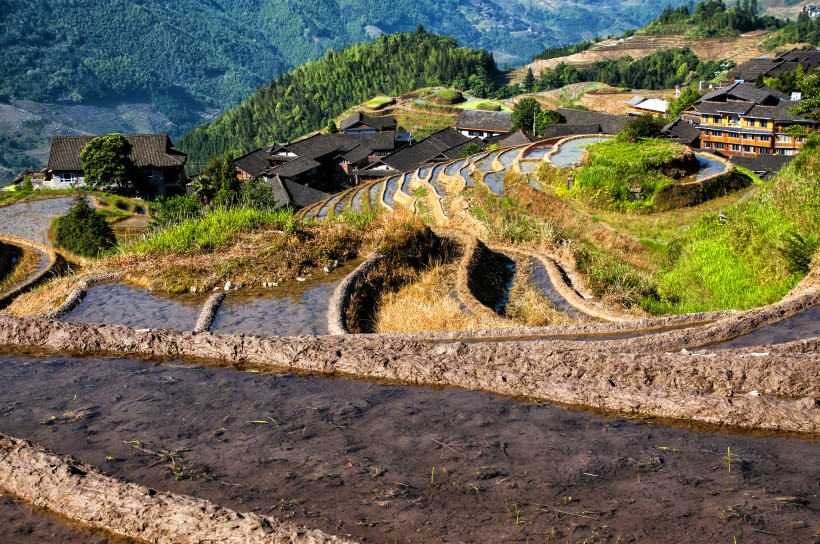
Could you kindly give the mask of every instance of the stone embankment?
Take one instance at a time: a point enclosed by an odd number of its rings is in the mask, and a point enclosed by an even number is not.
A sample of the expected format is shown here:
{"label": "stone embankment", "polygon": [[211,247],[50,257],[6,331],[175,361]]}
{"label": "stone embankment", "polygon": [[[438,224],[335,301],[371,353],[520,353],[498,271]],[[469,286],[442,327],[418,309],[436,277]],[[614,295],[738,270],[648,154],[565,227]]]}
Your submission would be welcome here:
{"label": "stone embankment", "polygon": [[6,308],[16,297],[38,285],[47,278],[60,271],[65,265],[64,259],[51,247],[23,238],[6,234],[0,234],[0,241],[7,244],[16,246],[35,253],[40,257],[40,263],[35,271],[16,285],[12,286],[0,295],[0,308]]}
{"label": "stone embankment", "polygon": [[171,542],[179,544],[211,542],[314,544],[344,544],[350,541],[273,518],[252,513],[243,513],[220,507],[206,500],[178,494],[158,491],[106,476],[93,467],[70,457],[58,455],[22,439],[0,434],[0,487],[36,507],[44,508],[72,520],[116,534],[146,542]]}

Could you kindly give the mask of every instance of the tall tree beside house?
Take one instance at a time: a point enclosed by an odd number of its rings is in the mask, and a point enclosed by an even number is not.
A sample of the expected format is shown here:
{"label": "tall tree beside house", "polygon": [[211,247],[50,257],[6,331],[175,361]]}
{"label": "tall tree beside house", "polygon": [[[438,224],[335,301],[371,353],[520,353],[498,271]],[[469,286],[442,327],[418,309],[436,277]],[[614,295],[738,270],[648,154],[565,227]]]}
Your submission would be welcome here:
{"label": "tall tree beside house", "polygon": [[539,111],[535,118],[536,133],[543,136],[548,126],[555,124],[565,123],[566,119],[562,114],[555,110],[548,110]]}
{"label": "tall tree beside house", "polygon": [[796,106],[789,111],[794,114],[809,116],[820,121],[820,73],[811,73],[804,76],[797,84],[798,89],[803,93],[803,100]]}
{"label": "tall tree beside house", "polygon": [[129,155],[132,149],[128,139],[120,134],[111,134],[94,138],[79,153],[86,185],[93,190],[105,189],[114,192],[128,193],[133,192],[140,175]]}
{"label": "tall tree beside house", "polygon": [[535,117],[540,111],[540,105],[536,99],[527,97],[520,100],[514,106],[511,119],[514,130],[524,130],[530,132],[532,131]]}
{"label": "tall tree beside house", "polygon": [[522,88],[524,92],[532,92],[535,84],[535,78],[532,69],[528,67],[527,71],[522,83]]}
{"label": "tall tree beside house", "polygon": [[232,207],[238,204],[240,200],[242,186],[241,182],[237,176],[232,154],[226,153],[223,158],[214,158],[204,171],[204,175],[212,180],[212,185],[217,189],[213,200],[213,207]]}
{"label": "tall tree beside house", "polygon": [[86,257],[97,257],[118,244],[113,231],[106,221],[104,216],[89,206],[85,196],[81,194],[75,200],[74,204],[67,214],[56,219],[56,226],[55,241],[56,245],[78,255]]}
{"label": "tall tree beside house", "polygon": [[668,113],[669,117],[673,119],[679,116],[684,111],[693,105],[701,96],[699,91],[693,87],[687,87],[683,89],[678,97],[670,101]]}

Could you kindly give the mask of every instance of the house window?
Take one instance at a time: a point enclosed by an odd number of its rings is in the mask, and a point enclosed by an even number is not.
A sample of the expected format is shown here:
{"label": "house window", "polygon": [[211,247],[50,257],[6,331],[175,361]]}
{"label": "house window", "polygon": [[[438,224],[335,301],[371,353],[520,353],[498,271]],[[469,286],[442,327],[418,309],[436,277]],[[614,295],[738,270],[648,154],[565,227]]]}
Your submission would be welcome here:
{"label": "house window", "polygon": [[723,134],[722,131],[712,131],[712,136],[715,137],[722,137]]}
{"label": "house window", "polygon": [[792,140],[791,136],[783,134],[778,134],[777,137],[777,142],[782,143],[787,143],[792,142]]}
{"label": "house window", "polygon": [[743,146],[744,152],[752,152],[753,150],[753,146],[748,145],[744,145],[746,146]]}
{"label": "house window", "polygon": [[791,156],[794,154],[794,150],[792,149],[784,149],[783,151],[783,155],[790,156]]}
{"label": "house window", "polygon": [[762,148],[758,148],[758,150],[760,154],[771,154],[771,150],[770,148],[760,147]]}
{"label": "house window", "polygon": [[711,142],[705,141],[703,147],[705,149],[711,149],[712,147],[712,146]]}
{"label": "house window", "polygon": [[741,146],[738,144],[731,144],[731,151],[739,151],[741,150]]}
{"label": "house window", "polygon": [[715,143],[714,146],[715,149],[721,150],[725,149],[725,144],[723,143]]}

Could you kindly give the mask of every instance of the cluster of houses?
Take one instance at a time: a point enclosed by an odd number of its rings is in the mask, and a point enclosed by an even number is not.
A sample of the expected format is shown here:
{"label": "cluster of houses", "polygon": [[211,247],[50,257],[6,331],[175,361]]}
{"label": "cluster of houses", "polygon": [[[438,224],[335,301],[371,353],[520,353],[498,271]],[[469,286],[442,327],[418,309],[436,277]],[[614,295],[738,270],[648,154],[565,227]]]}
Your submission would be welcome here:
{"label": "cluster of houses", "polygon": [[[414,142],[408,133],[399,131],[395,117],[356,113],[342,120],[336,133],[316,134],[300,140],[261,147],[235,159],[237,175],[241,180],[261,179],[270,185],[278,205],[300,208],[324,199],[329,195],[368,180],[410,171],[423,165],[446,162],[495,144],[503,147],[528,144],[536,140],[533,136],[513,129],[511,112],[501,111],[463,110],[455,120],[455,126],[442,129]],[[662,130],[665,137],[692,147],[722,155],[759,173],[776,172],[801,149],[807,137],[791,127],[817,130],[819,123],[812,118],[789,113],[802,98],[798,93],[788,96],[776,90],[747,83],[762,74],[770,78],[802,66],[805,71],[820,68],[820,50],[791,50],[766,58],[752,59],[732,71],[730,80],[701,97],[695,104]],[[187,156],[174,148],[168,134],[136,134],[127,136],[132,148],[131,157],[148,182],[146,198],[190,193],[195,178],[186,178],[184,170]],[[586,110],[559,108],[566,122],[549,126],[541,138],[554,139],[581,134],[615,134],[624,129],[631,115],[651,115],[666,118],[669,104],[664,100],[635,96],[626,103],[628,115],[616,115]],[[47,166],[43,171],[29,174],[37,187],[65,188],[83,184],[83,174],[79,155],[92,136],[58,136],[53,138]]]}

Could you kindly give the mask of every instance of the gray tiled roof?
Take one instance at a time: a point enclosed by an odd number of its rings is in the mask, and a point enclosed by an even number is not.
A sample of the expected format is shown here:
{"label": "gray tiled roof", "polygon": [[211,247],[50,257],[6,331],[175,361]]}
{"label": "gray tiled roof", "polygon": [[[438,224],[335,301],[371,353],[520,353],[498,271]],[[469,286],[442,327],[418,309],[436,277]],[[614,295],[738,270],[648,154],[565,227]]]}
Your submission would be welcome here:
{"label": "gray tiled roof", "polygon": [[745,114],[751,110],[755,105],[755,103],[750,101],[744,101],[730,100],[725,102],[705,101],[696,105],[695,108],[698,113],[704,114],[732,113],[737,114]]}
{"label": "gray tiled roof", "polygon": [[458,115],[455,122],[455,126],[459,129],[469,129],[490,131],[497,132],[509,132],[513,130],[511,112],[499,111],[469,110],[463,110]]}
{"label": "gray tiled roof", "polygon": [[359,112],[348,117],[341,121],[340,126],[341,130],[346,130],[360,123],[373,128],[378,131],[381,131],[389,129],[395,129],[397,125],[395,118],[392,116],[383,116],[373,117],[363,113]]}
{"label": "gray tiled roof", "polygon": [[721,101],[734,100],[749,101],[761,104],[772,105],[776,104],[778,100],[787,98],[787,96],[781,92],[765,86],[758,88],[751,84],[743,83],[735,83],[726,87],[712,91],[699,99],[696,104],[707,101]]}
{"label": "gray tiled roof", "polygon": [[628,120],[626,116],[617,115],[585,110],[580,110],[568,108],[559,108],[558,112],[564,116],[568,125],[599,125],[603,133],[608,134],[617,134],[625,128]]}
{"label": "gray tiled roof", "polygon": [[[174,149],[168,134],[161,134],[130,134],[126,136],[132,148],[130,157],[137,167],[183,167],[187,159],[187,155]],[[47,170],[58,171],[81,171],[82,167],[79,156],[86,144],[92,140],[95,136],[54,136],[52,140],[47,166]]]}
{"label": "gray tiled roof", "polygon": [[283,179],[277,175],[266,177],[266,182],[271,185],[272,191],[278,205],[282,207],[291,206],[298,208],[303,208],[327,198],[331,195],[328,194],[287,179]]}
{"label": "gray tiled roof", "polygon": [[794,159],[794,156],[777,155],[760,155],[755,157],[737,156],[733,156],[729,157],[730,162],[737,165],[748,169],[759,174],[764,174],[763,177],[768,177],[778,172],[792,160]]}
{"label": "gray tiled roof", "polygon": [[234,164],[239,168],[253,177],[258,177],[266,170],[269,168],[268,158],[272,147],[266,147],[257,149],[245,155],[234,160]]}
{"label": "gray tiled roof", "polygon": [[281,165],[267,170],[267,173],[271,175],[278,175],[282,177],[296,177],[306,173],[313,169],[321,166],[320,163],[312,159],[305,157],[298,157]]}
{"label": "gray tiled roof", "polygon": [[545,138],[552,138],[586,134],[597,134],[601,132],[601,127],[597,124],[582,125],[570,124],[553,124],[546,127],[544,135]]}
{"label": "gray tiled roof", "polygon": [[380,162],[399,172],[406,172],[414,169],[437,156],[446,150],[465,143],[470,139],[454,129],[448,127],[430,135],[426,138],[411,146],[403,148],[382,158]]}
{"label": "gray tiled roof", "polygon": [[695,126],[694,126],[680,118],[675,121],[665,126],[662,130],[662,132],[684,143],[690,144],[696,141],[700,136],[700,130]]}

